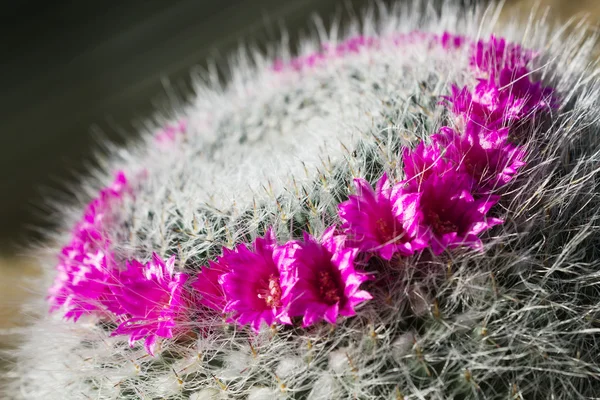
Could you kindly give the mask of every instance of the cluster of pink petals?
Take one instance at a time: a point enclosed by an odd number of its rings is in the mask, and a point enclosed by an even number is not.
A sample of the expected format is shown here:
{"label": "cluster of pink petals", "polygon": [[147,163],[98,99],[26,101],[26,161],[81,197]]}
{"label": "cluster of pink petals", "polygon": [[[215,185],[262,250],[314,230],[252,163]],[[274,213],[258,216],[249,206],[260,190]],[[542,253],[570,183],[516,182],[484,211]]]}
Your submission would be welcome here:
{"label": "cluster of pink petals", "polygon": [[[472,184],[471,177],[455,169],[444,169],[439,173],[435,172],[420,180],[415,184],[415,180],[405,180],[394,185],[390,190],[391,195],[384,201],[379,201],[367,183],[361,180],[359,194],[340,204],[339,213],[346,234],[359,250],[378,254],[382,259],[390,260],[395,254],[407,256],[428,247],[436,254],[442,254],[445,250],[461,246],[467,246],[477,249],[482,247],[481,241],[477,235],[502,221],[495,218],[487,218],[486,214],[498,200],[498,196],[488,196],[477,200],[471,192]],[[387,178],[384,174],[377,184],[378,188],[387,183]],[[431,168],[435,170],[436,165],[432,164]]]}
{"label": "cluster of pink petals", "polygon": [[107,308],[115,314],[121,322],[112,335],[130,335],[130,346],[136,341],[145,338],[144,345],[149,354],[153,355],[157,337],[171,338],[182,329],[181,323],[189,318],[189,301],[183,293],[184,285],[189,278],[187,274],[174,272],[175,257],[173,256],[166,261],[163,260],[154,252],[151,260],[145,265],[136,260],[127,263],[126,270],[115,272],[115,277],[110,286],[111,294],[107,303]]}
{"label": "cluster of pink petals", "polygon": [[513,70],[517,69],[526,68],[529,62],[534,58],[535,54],[531,50],[523,49],[520,45],[508,42],[503,38],[498,38],[491,34],[489,40],[480,40],[472,44],[470,60],[470,65],[476,69],[490,75],[497,75],[504,68]]}
{"label": "cluster of pink petals", "polygon": [[339,315],[352,317],[358,304],[372,297],[358,287],[368,279],[367,275],[354,269],[354,260],[357,250],[344,245],[345,237],[335,234],[335,227],[331,227],[318,240],[305,232],[304,241],[291,241],[279,246],[270,228],[264,237],[255,239],[251,250],[243,243],[232,249],[223,249],[223,255],[202,270],[198,278],[192,285],[199,295],[199,303],[207,308],[230,315],[230,321],[243,325],[249,325],[258,332],[262,325],[292,324],[292,318],[301,317],[304,328],[323,320],[335,324]]}
{"label": "cluster of pink petals", "polygon": [[[492,193],[513,180],[523,166],[526,153],[524,148],[509,141],[509,133],[515,122],[532,119],[537,112],[553,107],[552,91],[540,83],[531,81],[527,67],[534,54],[493,36],[487,41],[479,41],[472,46],[471,66],[488,77],[480,79],[474,90],[452,86],[452,94],[444,98],[460,124],[458,129],[444,127],[432,137],[430,143],[421,142],[415,149],[404,149],[404,180],[392,186],[385,174],[379,181],[375,191],[362,179],[355,180],[357,194],[339,205],[339,214],[344,232],[360,251],[377,254],[388,261],[394,254],[405,256],[428,247],[437,255],[447,250],[462,246],[478,249],[483,248],[479,234],[504,221],[487,215],[501,197]],[[459,36],[443,35],[440,42],[460,47],[465,39]]]}
{"label": "cluster of pink petals", "polygon": [[355,270],[354,262],[358,249],[345,247],[345,237],[335,235],[335,227],[331,227],[323,233],[320,242],[306,232],[303,241],[291,241],[282,246],[277,248],[274,254],[282,275],[283,298],[286,304],[288,316],[296,317],[301,316],[303,328],[309,326],[323,319],[332,324],[336,323],[338,315],[349,317],[355,315],[355,307],[359,304],[372,298],[368,292],[359,289],[360,285],[368,279],[367,275]]}
{"label": "cluster of pink petals", "polygon": [[481,40],[472,45],[470,64],[481,78],[473,91],[466,87],[452,86],[451,95],[444,97],[445,102],[449,105],[453,113],[467,124],[473,124],[492,130],[511,126],[515,123],[526,119],[531,120],[536,113],[551,110],[555,105],[552,89],[542,86],[542,82],[533,82],[530,78],[530,72],[527,67],[528,63],[534,58],[534,53],[515,44],[507,43],[505,39],[499,39],[492,35],[488,41]]}
{"label": "cluster of pink petals", "polygon": [[118,172],[112,185],[102,190],[96,198],[92,200],[86,208],[83,217],[76,225],[72,233],[70,242],[62,249],[57,267],[57,275],[53,284],[49,291],[49,300],[52,311],[64,307],[66,312],[65,317],[77,320],[84,314],[99,311],[104,311],[103,303],[110,294],[111,271],[114,261],[109,248],[110,243],[105,232],[106,219],[112,208],[128,190],[127,180],[123,172]]}
{"label": "cluster of pink petals", "polygon": [[521,68],[516,70],[505,68],[500,71],[498,76],[492,74],[489,78],[480,80],[474,91],[470,91],[467,87],[460,88],[454,85],[451,95],[444,97],[445,101],[449,104],[452,112],[463,119],[467,123],[473,123],[479,126],[495,129],[506,127],[524,119],[531,119],[537,112],[550,110],[554,102],[551,89],[542,86],[541,82],[532,82],[527,75],[527,69]]}
{"label": "cluster of pink petals", "polygon": [[129,334],[131,343],[146,337],[145,346],[151,355],[157,337],[173,337],[176,320],[185,314],[187,305],[181,296],[183,285],[187,279],[187,275],[173,272],[174,258],[164,262],[155,253],[150,262],[144,265],[135,260],[128,263],[125,269],[121,270],[110,249],[111,243],[106,233],[108,220],[113,209],[118,206],[124,195],[130,191],[125,174],[120,170],[111,186],[101,190],[98,196],[92,200],[86,208],[82,219],[75,225],[70,242],[62,249],[57,267],[57,275],[48,295],[51,312],[63,308],[67,319],[76,320],[87,314],[95,314],[103,316],[114,315],[122,322],[113,334]]}
{"label": "cluster of pink petals", "polygon": [[367,181],[359,178],[354,181],[357,194],[351,195],[348,201],[339,204],[339,215],[342,222],[341,228],[349,235],[348,240],[358,249],[364,252],[376,252],[383,259],[390,260],[395,253],[407,256],[426,247],[427,244],[422,235],[418,230],[418,225],[415,217],[418,210],[414,207],[417,195],[399,190],[399,186],[392,187],[386,174],[378,181],[375,192]]}
{"label": "cluster of pink petals", "polygon": [[276,323],[291,324],[286,308],[287,305],[282,297],[282,287],[279,267],[275,264],[273,254],[277,243],[272,230],[268,230],[264,238],[255,239],[252,250],[248,249],[245,244],[240,244],[233,250],[224,249],[223,254],[217,262],[227,271],[217,279],[222,287],[226,302],[223,312],[232,314],[232,319],[242,325],[249,324],[258,332],[263,321],[268,327]]}
{"label": "cluster of pink petals", "polygon": [[449,249],[461,246],[466,246],[476,249],[482,249],[482,243],[479,234],[495,225],[502,223],[500,219],[487,217],[488,210],[499,201],[499,196],[488,195],[476,200],[470,190],[470,176],[455,170],[450,170],[441,175],[434,174],[428,179],[424,180],[419,189],[415,207],[419,210],[416,218],[420,229],[425,235],[433,253],[437,255]]}
{"label": "cluster of pink petals", "polygon": [[472,180],[471,189],[475,195],[482,195],[489,191],[493,191],[510,182],[515,176],[520,168],[524,166],[525,152],[523,148],[508,141],[509,128],[503,128],[496,130],[487,130],[475,125],[467,125],[464,133],[460,134],[454,129],[444,126],[434,138],[439,144],[438,148],[444,148],[445,152],[442,157],[456,170],[468,176]]}

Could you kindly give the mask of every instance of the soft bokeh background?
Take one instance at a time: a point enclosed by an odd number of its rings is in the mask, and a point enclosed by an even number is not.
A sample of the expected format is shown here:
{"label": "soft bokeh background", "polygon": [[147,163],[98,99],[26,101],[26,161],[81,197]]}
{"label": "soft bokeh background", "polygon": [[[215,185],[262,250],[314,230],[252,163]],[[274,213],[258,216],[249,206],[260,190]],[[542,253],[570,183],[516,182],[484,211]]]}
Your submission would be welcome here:
{"label": "soft bokeh background", "polygon": [[[22,0],[2,6],[0,27],[3,55],[0,65],[0,293],[0,330],[17,326],[22,319],[18,311],[18,304],[33,291],[23,278],[34,277],[37,273],[35,263],[26,257],[27,244],[39,238],[38,230],[52,229],[52,224],[44,219],[44,199],[59,194],[70,196],[65,182],[76,182],[78,177],[90,164],[97,141],[102,138],[118,142],[136,136],[136,128],[158,108],[185,100],[191,93],[190,80],[210,58],[223,67],[227,55],[242,42],[263,45],[280,37],[282,26],[290,33],[290,42],[311,31],[310,17],[313,13],[322,16],[327,26],[335,15],[349,16],[369,4],[369,0],[110,0],[95,2]],[[550,18],[562,21],[588,14],[592,24],[600,22],[600,0],[506,0],[506,12],[517,8],[525,19],[533,7],[550,7]],[[10,346],[10,336],[0,335],[0,348]]]}

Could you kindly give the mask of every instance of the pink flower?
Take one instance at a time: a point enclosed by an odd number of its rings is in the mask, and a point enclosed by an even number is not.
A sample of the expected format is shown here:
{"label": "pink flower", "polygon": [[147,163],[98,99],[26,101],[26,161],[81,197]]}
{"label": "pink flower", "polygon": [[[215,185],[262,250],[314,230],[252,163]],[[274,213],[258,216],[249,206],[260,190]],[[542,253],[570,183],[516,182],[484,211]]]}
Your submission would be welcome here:
{"label": "pink flower", "polygon": [[529,72],[525,67],[512,69],[508,68],[502,69],[499,74],[498,79],[502,101],[506,104],[511,104],[510,108],[507,107],[509,118],[515,120],[526,117],[530,118],[535,113],[539,111],[546,111],[558,107],[551,88],[542,86],[542,82],[534,82],[530,80]]}
{"label": "pink flower", "polygon": [[420,184],[433,175],[442,175],[447,171],[455,168],[446,158],[442,150],[445,146],[445,140],[438,135],[431,136],[431,143],[427,145],[423,141],[419,143],[415,149],[404,148],[403,153],[403,169],[405,177],[405,183],[409,185],[414,192],[419,191]]}
{"label": "pink flower", "polygon": [[191,285],[199,296],[198,303],[208,308],[221,313],[223,312],[227,302],[226,301],[222,286],[219,282],[219,278],[225,273],[229,271],[228,267],[217,262],[210,261],[208,267],[203,267],[196,279]]}
{"label": "pink flower", "polygon": [[526,69],[513,70],[509,69],[501,69],[497,84],[494,75],[487,79],[481,79],[472,93],[467,87],[460,89],[453,84],[451,95],[443,97],[455,115],[460,116],[467,124],[472,123],[491,130],[506,127],[525,118],[530,118],[536,113],[542,110],[548,110],[555,106],[551,90],[542,86],[540,82],[534,83],[529,80]]}
{"label": "pink flower", "polygon": [[269,229],[264,238],[255,239],[252,250],[248,249],[245,244],[240,244],[233,250],[224,249],[224,253],[217,261],[227,272],[218,278],[225,294],[227,301],[224,311],[233,313],[232,319],[242,325],[249,324],[258,332],[263,322],[270,326],[275,323],[291,324],[284,304],[282,300],[282,292],[284,288],[281,284],[279,270],[273,260],[273,252],[276,242],[273,232]]}
{"label": "pink flower", "polygon": [[424,248],[426,243],[416,236],[417,227],[412,216],[415,211],[406,206],[413,204],[409,198],[417,195],[411,194],[392,197],[392,189],[385,173],[377,184],[375,192],[365,179],[354,179],[357,194],[349,196],[349,200],[338,205],[339,215],[342,221],[342,227],[350,240],[362,251],[376,251],[383,259],[390,260],[395,253],[403,255],[411,255],[417,250]]}
{"label": "pink flower", "polygon": [[474,44],[470,61],[470,65],[491,75],[495,75],[504,68],[509,68],[511,69],[525,67],[533,59],[534,55],[532,51],[523,49],[520,45],[507,42],[504,38],[496,38],[493,34],[488,41],[480,40]]}
{"label": "pink flower", "polygon": [[[380,48],[383,39],[360,35],[348,38],[334,46],[328,43],[323,43],[320,49],[312,53],[302,56],[296,57],[287,62],[280,59],[276,59],[271,67],[274,72],[279,72],[289,69],[300,71],[322,64],[325,61],[339,57],[344,57],[348,55],[360,53],[364,49]],[[442,48],[447,50],[461,47],[466,41],[465,37],[459,35],[455,35],[445,32],[441,35],[434,35],[420,31],[411,31],[413,32],[395,34],[387,38],[389,42],[395,45],[407,45],[422,42],[427,42],[432,46],[440,44]]]}
{"label": "pink flower", "polygon": [[183,293],[183,287],[188,278],[187,274],[174,272],[175,255],[165,262],[154,252],[151,260],[144,265],[136,260],[129,262],[126,270],[120,273],[118,284],[110,286],[114,297],[116,312],[122,322],[112,334],[117,335],[131,335],[129,340],[131,347],[136,340],[145,339],[145,347],[148,353],[153,355],[157,338],[172,338],[177,331],[176,325],[188,318],[186,310],[188,305]]}
{"label": "pink flower", "polygon": [[497,129],[505,126],[505,123],[515,118],[511,105],[506,109],[507,105],[502,103],[497,86],[492,82],[481,80],[475,89],[473,93],[466,87],[460,88],[454,84],[451,89],[452,93],[448,96],[443,96],[445,103],[455,115],[460,116],[465,123],[474,123],[492,129]]}
{"label": "pink flower", "polygon": [[366,47],[369,48],[374,47],[378,45],[378,39],[371,37],[367,37],[362,35],[358,35],[347,39],[336,46],[335,51],[336,55],[343,56],[349,53],[359,53],[361,49]]}
{"label": "pink flower", "polygon": [[77,321],[82,315],[94,312],[105,312],[111,295],[110,286],[113,281],[109,261],[102,249],[94,252],[84,250],[82,243],[73,243],[72,245],[64,248],[60,263],[57,267],[58,273],[54,283],[49,292],[49,297],[52,312],[63,306],[66,310],[65,318]]}
{"label": "pink flower", "polygon": [[441,128],[440,134],[436,135],[438,141],[446,147],[445,157],[453,162],[457,169],[472,177],[474,185],[473,190],[479,193],[486,192],[504,185],[514,178],[519,168],[525,165],[524,161],[525,151],[521,148],[508,142],[508,129],[504,128],[493,131],[485,131],[472,124],[467,126],[466,133],[461,134],[448,127]]}
{"label": "pink flower", "polygon": [[92,199],[86,208],[82,219],[75,225],[70,243],[62,249],[57,267],[57,275],[53,285],[50,289],[48,298],[50,305],[50,311],[54,311],[64,306],[66,310],[65,317],[76,320],[86,313],[99,312],[106,312],[106,297],[110,292],[108,283],[113,278],[114,266],[109,239],[105,232],[105,225],[115,204],[129,191],[128,182],[123,171],[118,171],[112,184],[101,190],[96,198]]}
{"label": "pink flower", "polygon": [[475,200],[470,192],[472,178],[458,171],[449,171],[441,175],[433,175],[422,183],[415,205],[419,210],[416,217],[419,221],[422,233],[427,237],[434,255],[440,254],[446,250],[464,245],[479,250],[483,245],[478,234],[504,221],[496,218],[487,218],[486,215],[492,206],[497,203],[499,196],[488,196],[479,200]]}
{"label": "pink flower", "polygon": [[358,249],[352,248],[345,248],[341,245],[345,237],[334,236],[334,226],[325,231],[320,242],[306,232],[303,241],[291,241],[282,246],[277,247],[274,252],[274,257],[281,273],[281,286],[283,290],[282,302],[286,305],[289,317],[303,316],[303,328],[323,320],[335,325],[338,315],[353,316],[357,305],[372,298],[368,292],[359,289],[360,285],[369,278],[365,275],[356,271],[354,267],[354,262]]}

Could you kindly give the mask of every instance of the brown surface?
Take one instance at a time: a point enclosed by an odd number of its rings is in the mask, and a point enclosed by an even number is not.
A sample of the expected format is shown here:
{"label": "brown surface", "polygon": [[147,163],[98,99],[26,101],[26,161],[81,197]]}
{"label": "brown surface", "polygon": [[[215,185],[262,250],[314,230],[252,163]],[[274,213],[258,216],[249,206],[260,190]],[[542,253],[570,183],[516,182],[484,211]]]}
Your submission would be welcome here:
{"label": "brown surface", "polygon": [[506,10],[517,9],[524,18],[528,18],[530,11],[537,6],[541,10],[548,7],[552,18],[555,18],[559,21],[565,22],[570,18],[584,17],[588,18],[589,22],[593,24],[600,22],[600,0],[508,0]]}
{"label": "brown surface", "polygon": [[2,383],[4,371],[10,368],[11,362],[10,357],[10,353],[16,344],[15,338],[17,337],[17,333],[11,332],[11,328],[21,327],[26,319],[20,312],[20,305],[39,288],[35,289],[29,280],[39,274],[39,270],[33,261],[22,257],[0,257],[0,387]]}
{"label": "brown surface", "polygon": [[[32,260],[17,257],[5,258],[0,257],[0,329],[10,328],[19,326],[21,319],[18,312],[18,307],[26,298],[32,294],[34,289],[28,279],[34,277],[40,271]],[[2,342],[2,337],[0,334],[0,345]]]}

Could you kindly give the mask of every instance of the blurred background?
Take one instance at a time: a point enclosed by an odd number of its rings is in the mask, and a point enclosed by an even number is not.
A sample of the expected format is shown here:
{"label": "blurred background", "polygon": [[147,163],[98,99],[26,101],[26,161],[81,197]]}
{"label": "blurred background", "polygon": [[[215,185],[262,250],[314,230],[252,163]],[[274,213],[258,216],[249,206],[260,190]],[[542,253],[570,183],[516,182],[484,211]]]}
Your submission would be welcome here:
{"label": "blurred background", "polygon": [[[335,15],[345,20],[372,2],[368,0],[158,0],[51,1],[20,0],[2,5],[0,26],[3,55],[0,69],[0,329],[13,326],[19,321],[17,305],[31,291],[21,278],[36,275],[36,269],[23,250],[30,241],[38,239],[40,230],[53,228],[44,218],[44,197],[69,196],[65,183],[72,182],[93,163],[92,155],[99,139],[120,142],[136,136],[136,128],[157,109],[178,101],[184,102],[191,94],[190,78],[210,59],[222,68],[228,54],[242,42],[260,45],[278,40],[283,27],[289,34],[292,45],[302,34],[311,33],[310,15],[319,14],[327,26]],[[589,12],[594,23],[600,15],[600,0],[508,0],[506,9],[519,8],[525,18],[535,3],[549,7],[552,17],[562,20]],[[488,3],[483,0],[455,0],[464,3]]]}

